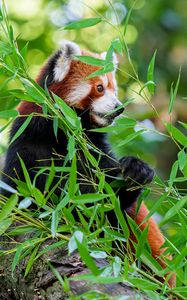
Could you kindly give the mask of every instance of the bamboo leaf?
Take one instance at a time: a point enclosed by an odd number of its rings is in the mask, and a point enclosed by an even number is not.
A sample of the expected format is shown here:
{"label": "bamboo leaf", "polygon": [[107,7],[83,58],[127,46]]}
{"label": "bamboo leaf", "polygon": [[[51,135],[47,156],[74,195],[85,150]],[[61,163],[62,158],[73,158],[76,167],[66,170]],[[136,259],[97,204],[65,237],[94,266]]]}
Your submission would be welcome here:
{"label": "bamboo leaf", "polygon": [[184,169],[186,162],[186,154],[184,150],[181,150],[178,154],[179,169],[182,171]]}
{"label": "bamboo leaf", "polygon": [[120,207],[119,200],[116,199],[115,204],[114,202],[115,208],[114,206],[114,211],[119,223],[120,224],[123,231],[124,237],[124,238],[128,239],[130,232],[129,234],[129,229],[127,225],[127,223],[122,212]]}
{"label": "bamboo leaf", "polygon": [[62,247],[66,242],[67,241],[61,240],[57,242],[45,247],[45,248],[38,253],[35,259],[35,260],[39,258],[41,256],[49,251],[50,251],[56,248]]}
{"label": "bamboo leaf", "polygon": [[25,209],[29,207],[29,205],[30,207],[32,203],[31,198],[27,197],[23,199],[19,204],[18,209],[21,209],[19,210],[24,209]]}
{"label": "bamboo leaf", "polygon": [[12,53],[12,47],[11,49],[10,44],[4,41],[0,41],[0,53],[2,56],[9,55]]}
{"label": "bamboo leaf", "polygon": [[14,118],[18,116],[18,111],[14,110],[7,110],[3,111],[0,111],[0,119],[3,119]]}
{"label": "bamboo leaf", "polygon": [[68,24],[65,26],[64,27],[65,30],[80,29],[90,27],[95,25],[101,22],[103,20],[100,18],[86,18],[88,19],[84,19],[79,21],[72,22]]}
{"label": "bamboo leaf", "polygon": [[14,271],[20,260],[22,251],[23,251],[23,244],[20,244],[17,248],[16,253],[15,253],[11,268],[12,273],[12,277],[14,272]]}
{"label": "bamboo leaf", "polygon": [[43,104],[45,101],[45,95],[43,90],[39,90],[41,89],[35,84],[37,83],[32,83],[28,80],[24,78],[21,78],[21,80],[29,96],[33,97],[33,100],[39,104]]}
{"label": "bamboo leaf", "polygon": [[175,215],[180,213],[181,209],[187,204],[187,196],[184,196],[182,199],[178,200],[176,204],[171,207],[166,213],[163,219],[160,224],[161,225],[162,225],[167,222],[167,221],[175,216]]}
{"label": "bamboo leaf", "polygon": [[111,46],[112,44],[112,46],[117,53],[122,54],[123,53],[123,49],[122,44],[119,38],[117,38],[113,40]]}
{"label": "bamboo leaf", "polygon": [[179,121],[177,122],[182,125],[186,130],[187,128],[187,123],[186,123]]}
{"label": "bamboo leaf", "polygon": [[113,269],[114,277],[118,277],[120,274],[121,269],[122,265],[122,261],[120,257],[116,256],[114,257],[114,261],[112,265]]}
{"label": "bamboo leaf", "polygon": [[123,234],[117,231],[115,231],[107,227],[104,227],[102,228],[104,232],[108,235],[112,237],[116,240],[116,239],[122,241],[122,242],[126,242],[126,239]]}
{"label": "bamboo leaf", "polygon": [[144,251],[145,244],[146,244],[148,232],[149,226],[148,224],[143,231],[138,241],[138,244],[136,250],[136,257],[139,258]]}
{"label": "bamboo leaf", "polygon": [[56,210],[55,209],[52,213],[51,229],[51,233],[53,238],[55,238],[57,232],[58,222],[59,222],[58,211]]}
{"label": "bamboo leaf", "polygon": [[58,211],[62,209],[69,203],[70,199],[70,197],[68,193],[63,199],[62,197],[62,199],[58,204],[56,208],[57,212]]}
{"label": "bamboo leaf", "polygon": [[56,277],[60,283],[63,289],[64,289],[65,284],[64,281],[61,276],[57,269],[53,267],[53,266],[49,261],[48,264],[51,270]]}
{"label": "bamboo leaf", "polygon": [[174,139],[184,146],[187,147],[187,138],[180,130],[175,127],[170,123],[165,125],[167,126],[166,127],[168,131]]}
{"label": "bamboo leaf", "polygon": [[59,97],[53,93],[52,94],[54,99],[56,103],[55,106],[57,108],[62,112],[64,116],[68,121],[74,129],[78,129],[82,126],[80,126],[80,121],[77,115],[74,110],[70,107]]}
{"label": "bamboo leaf", "polygon": [[121,147],[130,142],[139,136],[146,130],[143,129],[141,130],[140,130],[131,134],[130,134],[125,138],[124,139],[124,140],[118,143],[119,144],[115,146],[119,148],[120,147]]}
{"label": "bamboo leaf", "polygon": [[114,49],[112,45],[111,43],[111,45],[107,51],[106,56],[105,58],[107,62],[108,62],[112,61],[113,57]]}
{"label": "bamboo leaf", "polygon": [[73,135],[68,139],[67,151],[68,149],[68,156],[69,160],[72,160],[74,156],[76,151],[75,144],[75,139]]}
{"label": "bamboo leaf", "polygon": [[100,272],[97,266],[94,261],[90,255],[88,250],[87,245],[84,245],[86,244],[80,242],[80,241],[76,239],[76,242],[78,247],[79,253],[80,255],[82,260],[92,272],[94,276],[95,275],[96,276],[100,274]]}
{"label": "bamboo leaf", "polygon": [[32,186],[29,174],[26,167],[24,162],[23,159],[18,155],[20,154],[17,154],[19,158],[22,169],[25,179],[26,182],[29,189],[30,191],[32,188]]}
{"label": "bamboo leaf", "polygon": [[180,212],[179,217],[180,221],[182,226],[181,225],[183,233],[186,238],[187,234],[187,216],[185,214],[181,213]]}
{"label": "bamboo leaf", "polygon": [[127,29],[127,28],[131,14],[134,6],[134,3],[129,10],[125,18],[124,29],[124,37],[125,37]]}
{"label": "bamboo leaf", "polygon": [[152,80],[149,81],[147,81],[141,88],[139,92],[140,96],[141,94],[141,92],[146,88],[148,88],[149,92],[150,90],[153,91],[154,94],[154,89],[156,85]]}
{"label": "bamboo leaf", "polygon": [[90,253],[91,258],[92,257],[97,259],[101,258],[99,259],[103,258],[103,259],[107,257],[107,253],[104,251],[95,251],[97,250],[93,251]]}
{"label": "bamboo leaf", "polygon": [[[93,283],[104,284],[110,284],[122,282],[124,281],[124,278],[120,276],[121,277],[107,276],[99,276],[91,274],[83,274],[76,276],[72,277],[71,281],[72,280],[78,281],[83,280],[87,280]],[[123,297],[123,300],[127,300],[126,298],[124,299]],[[137,300],[138,299],[134,299],[133,300]],[[104,298],[99,298],[102,299]],[[95,298],[93,299],[95,300]],[[138,300],[140,300],[139,298]]]}
{"label": "bamboo leaf", "polygon": [[97,76],[101,76],[101,75],[109,73],[114,71],[114,66],[112,62],[107,63],[103,68],[102,68],[94,72],[86,77],[86,79],[92,78]]}
{"label": "bamboo leaf", "polygon": [[178,161],[175,161],[175,162],[172,167],[169,179],[169,187],[172,187],[174,181],[177,175],[178,167]]}
{"label": "bamboo leaf", "polygon": [[68,192],[71,199],[73,198],[76,191],[76,187],[77,171],[77,166],[76,155],[75,155],[72,161],[71,169],[70,170],[69,181]]}
{"label": "bamboo leaf", "polygon": [[28,274],[33,264],[37,253],[40,245],[37,245],[32,252],[29,258],[25,271],[24,277],[26,277]]}
{"label": "bamboo leaf", "polygon": [[26,94],[24,90],[14,89],[15,90],[10,90],[10,94],[15,96],[15,97],[19,99],[23,99],[30,102],[34,102],[34,101],[33,97],[27,94]]}
{"label": "bamboo leaf", "polygon": [[77,55],[76,58],[80,61],[87,64],[95,66],[104,66],[109,63],[105,60],[100,59],[95,57],[89,56]]}
{"label": "bamboo leaf", "polygon": [[54,134],[57,140],[58,126],[58,117],[56,116],[54,116],[53,121],[53,128]]}
{"label": "bamboo leaf", "polygon": [[7,184],[0,180],[0,188],[14,194],[17,193],[17,190],[13,188]]}
{"label": "bamboo leaf", "polygon": [[156,52],[158,51],[155,51],[149,64],[147,74],[147,82],[149,82],[152,84],[147,85],[147,87],[150,93],[153,95],[155,91],[155,85],[156,85],[154,81],[154,68],[155,64]]}
{"label": "bamboo leaf", "polygon": [[76,230],[70,239],[68,243],[68,250],[69,254],[70,254],[77,249],[77,242],[78,240],[81,244],[82,243],[84,235],[83,236],[83,232],[77,230],[77,232]]}
{"label": "bamboo leaf", "polygon": [[23,48],[22,48],[20,52],[23,58],[26,59],[26,57],[28,49],[29,42],[27,42]]}
{"label": "bamboo leaf", "polygon": [[41,219],[45,218],[50,215],[51,215],[52,212],[50,211],[46,211],[44,212],[41,214],[40,214],[38,218]]}
{"label": "bamboo leaf", "polygon": [[0,128],[0,134],[2,132],[12,123],[13,119],[10,119],[5,125]]}
{"label": "bamboo leaf", "polygon": [[18,196],[16,195],[12,195],[4,205],[1,210],[0,215],[0,222],[2,222],[5,218],[9,216],[13,209],[15,208],[18,201]]}
{"label": "bamboo leaf", "polygon": [[36,228],[28,225],[25,225],[21,226],[23,225],[15,227],[14,226],[13,230],[9,231],[9,233],[7,233],[11,236],[22,235],[29,233],[34,232],[35,229]]}
{"label": "bamboo leaf", "polygon": [[101,200],[106,198],[110,196],[111,195],[105,194],[100,194],[92,193],[94,194],[89,193],[88,194],[84,194],[79,196],[74,197],[73,200],[74,203],[79,204],[93,203]]}
{"label": "bamboo leaf", "polygon": [[161,198],[156,201],[155,202],[151,208],[147,216],[146,216],[141,224],[141,225],[145,223],[157,210],[162,204],[162,202],[167,198],[167,194],[166,192],[160,197]]}
{"label": "bamboo leaf", "polygon": [[45,198],[43,194],[38,188],[31,186],[30,188],[30,192],[32,196],[35,200],[36,204],[40,207],[43,207],[46,203],[47,200]]}
{"label": "bamboo leaf", "polygon": [[128,278],[129,282],[139,289],[146,290],[157,290],[159,287],[159,285],[148,280],[147,280],[140,278],[135,277],[132,277]]}
{"label": "bamboo leaf", "polygon": [[12,138],[10,142],[10,144],[12,143],[22,134],[29,124],[30,123],[33,116],[33,114],[30,114],[25,120],[23,123],[16,132]]}
{"label": "bamboo leaf", "polygon": [[0,223],[0,236],[9,228],[13,221],[12,218],[11,218],[4,219],[6,220],[3,219]]}
{"label": "bamboo leaf", "polygon": [[173,82],[171,86],[170,97],[170,101],[168,111],[170,114],[172,111],[174,102],[176,98],[178,90],[180,80],[181,72],[181,68],[180,68],[178,77],[174,90],[173,87]]}
{"label": "bamboo leaf", "polygon": [[47,179],[45,185],[45,191],[48,191],[54,179],[55,175],[55,170],[54,161],[52,158],[51,163],[51,165],[49,171],[49,176],[48,174]]}

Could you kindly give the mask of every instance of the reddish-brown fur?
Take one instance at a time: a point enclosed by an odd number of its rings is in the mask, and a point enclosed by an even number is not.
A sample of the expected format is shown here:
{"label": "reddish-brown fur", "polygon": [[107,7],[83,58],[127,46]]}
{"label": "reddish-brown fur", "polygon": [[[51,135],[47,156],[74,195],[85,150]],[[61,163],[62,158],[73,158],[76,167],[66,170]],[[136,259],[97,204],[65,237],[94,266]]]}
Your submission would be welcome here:
{"label": "reddish-brown fur", "polygon": [[[86,80],[92,84],[90,85],[94,88],[94,87],[97,82],[101,83],[101,80],[97,77],[90,79],[87,80],[86,77],[97,70],[98,70],[98,67],[89,65],[81,62],[79,61],[72,61],[71,64],[70,70],[68,74],[65,79],[60,82],[55,82],[50,86],[50,90],[56,94],[63,99],[65,99],[72,90],[72,88],[78,86],[82,82],[86,81]],[[91,93],[90,98],[86,97],[86,98],[81,100],[73,105],[77,108],[84,109],[88,107],[90,103],[92,97]]]}
{"label": "reddish-brown fur", "polygon": [[21,101],[21,102],[17,109],[19,111],[20,115],[28,115],[33,112],[38,113],[42,113],[42,111],[41,106],[38,105],[34,103],[25,101]]}
{"label": "reddish-brown fur", "polygon": [[115,89],[114,80],[113,76],[115,76],[111,73],[107,73],[109,74],[105,74],[107,75],[108,83],[108,88],[114,91]]}

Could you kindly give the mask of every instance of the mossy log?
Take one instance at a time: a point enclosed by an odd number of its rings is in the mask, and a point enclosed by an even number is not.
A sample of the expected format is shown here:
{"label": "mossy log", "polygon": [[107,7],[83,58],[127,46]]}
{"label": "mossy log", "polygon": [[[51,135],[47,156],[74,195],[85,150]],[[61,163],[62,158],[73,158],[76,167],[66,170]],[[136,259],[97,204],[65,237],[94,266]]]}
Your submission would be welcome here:
{"label": "mossy log", "polygon": [[[16,268],[12,277],[11,267],[14,255],[12,254],[0,257],[0,300],[60,300],[67,299],[72,295],[80,295],[88,291],[93,290],[97,293],[105,293],[111,296],[117,296],[121,295],[130,296],[130,299],[135,299],[139,295],[138,299],[150,299],[150,298],[142,294],[126,283],[102,284],[89,283],[88,281],[74,281],[72,277],[91,272],[88,268],[83,264],[78,253],[76,252],[69,256],[66,247],[61,247],[52,250],[46,253],[37,260],[33,265],[28,275],[24,277],[25,270],[28,260],[28,258],[22,260],[20,264]],[[65,291],[60,283],[50,268],[48,262],[50,262],[59,272],[62,278],[69,278],[69,287],[70,287],[69,291]],[[101,268],[107,265],[107,261],[103,259],[97,259],[96,263],[99,268]],[[11,249],[10,244],[8,244],[6,239],[6,243],[0,242],[1,246],[4,250]],[[54,242],[51,240],[42,245],[43,248]]]}

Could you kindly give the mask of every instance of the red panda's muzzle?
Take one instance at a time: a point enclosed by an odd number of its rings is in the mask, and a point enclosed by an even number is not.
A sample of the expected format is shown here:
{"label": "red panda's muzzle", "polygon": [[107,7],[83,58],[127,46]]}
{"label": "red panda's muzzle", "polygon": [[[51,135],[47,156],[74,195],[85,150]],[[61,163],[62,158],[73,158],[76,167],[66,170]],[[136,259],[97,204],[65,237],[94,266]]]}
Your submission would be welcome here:
{"label": "red panda's muzzle", "polygon": [[109,113],[105,114],[107,113],[96,113],[96,115],[102,118],[113,120],[118,116],[123,113],[124,109],[122,106],[122,109],[120,105],[119,107],[120,107],[118,110],[116,106],[116,108],[117,110],[113,112]]}
{"label": "red panda's muzzle", "polygon": [[111,124],[114,120],[117,117],[124,112],[124,108],[120,106],[122,105],[117,105],[114,110],[113,112],[109,113],[94,112],[94,111],[91,112],[91,116],[92,122],[93,122],[95,126],[100,127],[106,126]]}

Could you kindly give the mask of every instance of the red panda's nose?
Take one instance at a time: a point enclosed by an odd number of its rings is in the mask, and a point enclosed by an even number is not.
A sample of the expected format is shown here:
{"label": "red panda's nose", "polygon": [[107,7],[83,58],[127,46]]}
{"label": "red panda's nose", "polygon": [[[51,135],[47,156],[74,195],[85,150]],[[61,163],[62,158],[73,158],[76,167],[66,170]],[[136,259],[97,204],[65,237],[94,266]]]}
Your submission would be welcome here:
{"label": "red panda's nose", "polygon": [[[122,113],[123,113],[124,109],[122,106],[121,108],[120,108],[113,113],[113,117],[117,117],[118,116]],[[118,106],[114,107],[117,109]],[[120,106],[121,106],[121,105],[120,104]]]}

